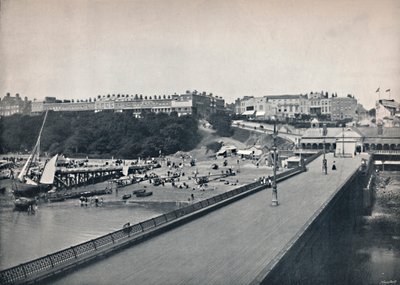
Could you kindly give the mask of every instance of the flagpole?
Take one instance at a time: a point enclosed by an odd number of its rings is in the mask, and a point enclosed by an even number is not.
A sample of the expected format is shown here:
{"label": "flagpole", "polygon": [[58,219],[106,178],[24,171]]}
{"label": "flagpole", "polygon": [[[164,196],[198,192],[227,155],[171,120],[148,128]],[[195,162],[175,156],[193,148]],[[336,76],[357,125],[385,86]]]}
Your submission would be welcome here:
{"label": "flagpole", "polygon": [[385,92],[389,92],[389,101],[391,97],[391,89],[389,88],[388,90],[387,88]]}

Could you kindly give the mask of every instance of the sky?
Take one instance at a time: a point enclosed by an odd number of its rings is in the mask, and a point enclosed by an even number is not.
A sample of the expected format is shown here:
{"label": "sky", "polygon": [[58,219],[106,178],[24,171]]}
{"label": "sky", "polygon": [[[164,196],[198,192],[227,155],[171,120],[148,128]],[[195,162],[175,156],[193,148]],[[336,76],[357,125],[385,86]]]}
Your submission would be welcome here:
{"label": "sky", "polygon": [[0,0],[0,97],[4,97],[7,92],[39,100],[51,95],[60,99],[85,99],[107,94],[130,94],[157,95],[183,93],[187,90],[207,91],[222,97],[229,103],[240,97],[288,94],[303,94],[322,91],[345,96],[351,93],[368,109],[373,107],[378,98],[400,99],[400,0],[295,0],[130,0]]}

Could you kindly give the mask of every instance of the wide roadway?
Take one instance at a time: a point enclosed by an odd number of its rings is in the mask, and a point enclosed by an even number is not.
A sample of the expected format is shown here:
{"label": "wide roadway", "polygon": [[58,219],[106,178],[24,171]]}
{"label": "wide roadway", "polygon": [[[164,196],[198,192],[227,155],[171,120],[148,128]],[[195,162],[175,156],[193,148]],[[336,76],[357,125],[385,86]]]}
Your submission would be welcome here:
{"label": "wide roadway", "polygon": [[[52,280],[50,284],[249,284],[256,278],[300,230],[320,207],[328,200],[335,191],[353,172],[359,166],[364,155],[351,158],[335,158],[330,153],[327,157],[329,170],[327,176],[322,173],[322,156],[308,166],[308,171],[278,184],[278,195],[280,204],[277,208],[271,206],[271,189],[256,193],[197,219],[95,263],[75,271],[56,280]],[[335,159],[337,170],[332,172],[331,167]]]}

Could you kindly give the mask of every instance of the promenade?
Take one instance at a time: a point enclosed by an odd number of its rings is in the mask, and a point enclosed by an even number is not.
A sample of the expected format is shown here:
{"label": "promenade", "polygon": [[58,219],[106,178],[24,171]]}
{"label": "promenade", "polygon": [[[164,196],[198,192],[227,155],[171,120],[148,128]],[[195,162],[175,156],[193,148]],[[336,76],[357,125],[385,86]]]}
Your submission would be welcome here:
{"label": "promenade", "polygon": [[[322,174],[320,157],[308,165],[308,171],[293,177],[278,184],[278,195],[280,206],[271,208],[271,188],[258,192],[181,226],[157,236],[55,280],[51,280],[51,284],[251,284],[269,266],[271,262],[287,245],[323,204],[330,200],[333,193],[360,165],[363,155],[352,158],[335,158],[330,153],[327,157],[329,170],[327,175]],[[336,161],[337,171],[330,170],[334,159]]]}

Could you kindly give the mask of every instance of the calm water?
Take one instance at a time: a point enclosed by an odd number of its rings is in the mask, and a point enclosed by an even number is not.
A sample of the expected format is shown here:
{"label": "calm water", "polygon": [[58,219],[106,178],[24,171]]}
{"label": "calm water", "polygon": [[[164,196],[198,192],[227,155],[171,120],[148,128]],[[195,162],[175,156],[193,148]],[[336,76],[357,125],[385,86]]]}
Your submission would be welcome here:
{"label": "calm water", "polygon": [[[119,229],[127,222],[136,223],[156,216],[162,213],[172,210],[171,206],[148,207],[135,205],[127,205],[123,204],[113,205],[107,205],[100,207],[81,207],[76,200],[68,200],[64,202],[54,203],[46,203],[40,204],[35,214],[29,214],[26,212],[13,211],[14,206],[11,192],[8,191],[4,194],[0,194],[0,269],[4,269],[42,256],[100,236]],[[10,186],[10,181],[4,180],[0,182],[0,187],[5,185]]]}
{"label": "calm water", "polygon": [[349,273],[349,284],[400,284],[400,171],[387,172],[380,173],[377,180],[376,200],[370,216],[365,216],[356,233],[353,238],[351,259],[351,269]]}

